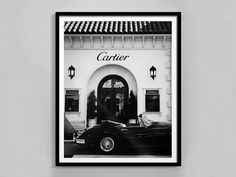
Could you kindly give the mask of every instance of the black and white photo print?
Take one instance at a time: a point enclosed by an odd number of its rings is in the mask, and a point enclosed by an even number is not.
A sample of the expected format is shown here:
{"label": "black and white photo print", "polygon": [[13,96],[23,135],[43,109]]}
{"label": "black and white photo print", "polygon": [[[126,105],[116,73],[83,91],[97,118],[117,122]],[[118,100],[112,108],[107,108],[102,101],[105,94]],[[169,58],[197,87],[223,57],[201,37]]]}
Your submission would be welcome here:
{"label": "black and white photo print", "polygon": [[56,122],[57,130],[56,134],[57,138],[57,165],[180,165],[180,155],[181,151],[180,142],[180,54],[180,13],[88,13],[58,12],[56,16],[56,53],[57,73],[56,94],[57,112]]}

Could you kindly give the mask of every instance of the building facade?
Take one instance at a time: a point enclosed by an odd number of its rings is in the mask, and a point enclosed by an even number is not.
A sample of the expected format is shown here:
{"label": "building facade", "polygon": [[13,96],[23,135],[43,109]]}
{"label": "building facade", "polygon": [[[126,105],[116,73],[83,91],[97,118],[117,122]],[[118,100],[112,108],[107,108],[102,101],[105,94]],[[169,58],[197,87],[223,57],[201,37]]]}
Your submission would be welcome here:
{"label": "building facade", "polygon": [[119,122],[128,123],[137,123],[137,115],[141,114],[151,120],[157,122],[167,122],[171,123],[171,48],[172,44],[171,27],[171,22],[139,21],[67,21],[64,25],[64,78],[65,100],[65,117],[75,130],[80,130],[97,124],[106,119]]}

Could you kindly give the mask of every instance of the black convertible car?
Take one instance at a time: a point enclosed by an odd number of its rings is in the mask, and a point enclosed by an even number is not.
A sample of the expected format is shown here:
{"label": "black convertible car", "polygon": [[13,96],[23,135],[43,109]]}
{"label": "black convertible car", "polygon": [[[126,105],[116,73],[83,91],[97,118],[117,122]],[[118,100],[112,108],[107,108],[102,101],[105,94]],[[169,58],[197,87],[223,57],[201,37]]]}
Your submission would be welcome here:
{"label": "black convertible car", "polygon": [[135,148],[144,147],[164,148],[170,152],[171,150],[171,125],[166,123],[156,122],[151,122],[148,126],[144,126],[139,124],[128,125],[121,123],[115,122],[108,120],[102,121],[102,123],[87,129],[83,132],[78,132],[74,134],[74,139],[75,143],[97,148],[104,153],[110,153],[114,151],[117,151],[123,148],[131,147]]}

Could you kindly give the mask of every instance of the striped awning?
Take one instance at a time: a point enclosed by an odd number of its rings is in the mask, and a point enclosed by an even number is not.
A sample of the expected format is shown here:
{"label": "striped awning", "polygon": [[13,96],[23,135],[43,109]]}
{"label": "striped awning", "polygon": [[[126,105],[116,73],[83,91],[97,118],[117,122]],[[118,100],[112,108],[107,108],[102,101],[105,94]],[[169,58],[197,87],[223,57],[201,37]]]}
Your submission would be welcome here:
{"label": "striped awning", "polygon": [[64,34],[171,34],[171,22],[167,22],[143,21],[66,21],[64,25]]}

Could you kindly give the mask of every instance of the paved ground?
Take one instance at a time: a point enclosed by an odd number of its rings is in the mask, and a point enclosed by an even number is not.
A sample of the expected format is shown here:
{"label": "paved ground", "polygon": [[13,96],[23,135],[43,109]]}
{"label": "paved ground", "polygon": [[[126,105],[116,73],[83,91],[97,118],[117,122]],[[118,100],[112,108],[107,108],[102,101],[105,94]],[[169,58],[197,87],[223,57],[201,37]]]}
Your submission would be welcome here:
{"label": "paved ground", "polygon": [[145,157],[149,157],[154,155],[160,157],[169,157],[170,155],[171,154],[164,149],[150,148],[130,148],[120,149],[120,150],[108,155],[106,154],[104,154],[98,150],[94,148],[88,148],[82,145],[79,145],[72,142],[65,142],[64,145],[65,153],[65,157],[96,157],[101,156],[112,157],[116,156],[125,157],[130,157],[134,156],[135,157],[140,156]]}

